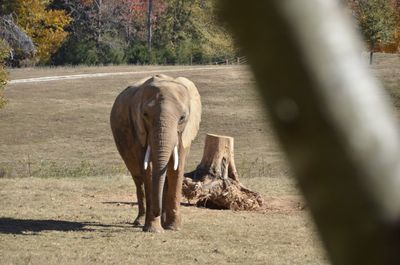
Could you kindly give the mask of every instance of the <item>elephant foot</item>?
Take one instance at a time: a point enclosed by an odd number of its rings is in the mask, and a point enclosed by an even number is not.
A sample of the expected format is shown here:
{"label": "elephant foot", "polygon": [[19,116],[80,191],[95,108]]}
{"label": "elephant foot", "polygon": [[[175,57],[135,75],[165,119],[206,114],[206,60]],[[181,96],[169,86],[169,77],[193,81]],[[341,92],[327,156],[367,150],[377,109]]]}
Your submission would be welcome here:
{"label": "elephant foot", "polygon": [[146,223],[143,228],[143,231],[146,232],[157,233],[161,233],[165,231],[161,225],[161,220],[160,216],[157,217],[149,217],[149,219],[146,219]]}
{"label": "elephant foot", "polygon": [[164,228],[164,229],[168,230],[177,231],[181,230],[181,226],[170,224],[172,225],[167,225],[163,226]]}
{"label": "elephant foot", "polygon": [[164,229],[160,226],[144,226],[143,229],[144,232],[157,233],[163,233],[164,231]]}
{"label": "elephant foot", "polygon": [[179,231],[180,230],[182,225],[181,224],[181,218],[176,216],[175,218],[170,218],[173,219],[168,221],[168,217],[167,219],[162,225],[164,229],[169,230]]}
{"label": "elephant foot", "polygon": [[133,225],[137,227],[138,226],[144,226],[145,220],[145,216],[143,215],[138,215],[135,220],[134,219]]}

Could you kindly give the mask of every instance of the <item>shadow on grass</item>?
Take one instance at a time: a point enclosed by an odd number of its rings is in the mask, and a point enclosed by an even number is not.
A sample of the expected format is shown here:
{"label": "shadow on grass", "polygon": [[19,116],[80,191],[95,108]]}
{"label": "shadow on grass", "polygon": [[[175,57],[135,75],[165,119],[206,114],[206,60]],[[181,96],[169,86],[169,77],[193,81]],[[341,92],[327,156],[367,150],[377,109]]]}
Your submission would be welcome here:
{"label": "shadow on grass", "polygon": [[110,225],[91,222],[79,222],[56,220],[40,220],[24,219],[4,218],[0,218],[0,234],[36,234],[43,231],[59,231],[63,232],[72,231],[78,231],[82,232],[91,231],[98,231],[98,228],[128,228],[127,226],[121,225]]}
{"label": "shadow on grass", "polygon": [[136,202],[128,202],[124,201],[126,202],[118,201],[105,201],[101,203],[106,204],[110,204],[119,206],[120,205],[127,205],[134,206],[139,204]]}
{"label": "shadow on grass", "polygon": [[[121,205],[126,205],[135,206],[139,204],[136,202],[128,202],[124,201],[126,202],[120,201],[105,201],[101,203],[105,204],[109,204],[118,206]],[[186,202],[181,202],[180,204],[181,206],[190,207],[196,206],[197,205],[192,203]]]}

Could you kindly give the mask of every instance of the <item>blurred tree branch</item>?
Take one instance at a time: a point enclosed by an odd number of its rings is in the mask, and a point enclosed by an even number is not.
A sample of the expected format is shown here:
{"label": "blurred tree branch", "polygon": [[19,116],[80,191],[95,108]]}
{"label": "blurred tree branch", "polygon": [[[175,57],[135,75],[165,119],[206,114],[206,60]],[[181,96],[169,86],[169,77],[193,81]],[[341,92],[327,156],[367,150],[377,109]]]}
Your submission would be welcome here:
{"label": "blurred tree branch", "polygon": [[221,0],[223,16],[230,24],[248,58],[279,139],[292,167],[333,264],[400,264],[400,236],[399,232],[400,210],[400,143],[398,127],[379,86],[367,71],[360,58],[360,47],[348,17],[344,16],[343,7],[335,0],[286,0],[254,1],[250,4],[239,0]]}

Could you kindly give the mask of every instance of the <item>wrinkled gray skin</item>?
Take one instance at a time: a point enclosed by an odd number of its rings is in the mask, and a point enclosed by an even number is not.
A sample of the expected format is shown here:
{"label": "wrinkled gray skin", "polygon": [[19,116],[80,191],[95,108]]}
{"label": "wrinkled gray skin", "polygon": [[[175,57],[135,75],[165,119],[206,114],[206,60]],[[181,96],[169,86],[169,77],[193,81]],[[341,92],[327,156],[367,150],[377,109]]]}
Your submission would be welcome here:
{"label": "wrinkled gray skin", "polygon": [[[180,205],[182,185],[185,161],[191,143],[197,134],[199,126],[201,113],[201,106],[200,97],[194,84],[186,78],[179,77],[175,79],[165,75],[158,75],[143,80],[125,89],[116,99],[111,112],[110,122],[115,142],[120,154],[133,177],[137,190],[139,213],[134,223],[136,225],[144,225],[142,230],[150,232],[161,232],[165,229],[178,230],[181,226]],[[149,158],[150,162],[146,170],[144,164],[147,147],[150,146]],[[178,159],[173,155],[175,146],[177,147]],[[173,169],[177,164],[177,170]]]}

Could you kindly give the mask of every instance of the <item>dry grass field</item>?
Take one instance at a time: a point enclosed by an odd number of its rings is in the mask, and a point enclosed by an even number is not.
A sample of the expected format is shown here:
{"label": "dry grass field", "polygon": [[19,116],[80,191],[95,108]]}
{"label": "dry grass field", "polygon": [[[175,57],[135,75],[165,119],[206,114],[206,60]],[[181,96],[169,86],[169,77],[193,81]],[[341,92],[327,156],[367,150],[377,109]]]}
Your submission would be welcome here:
{"label": "dry grass field", "polygon": [[[127,173],[113,143],[109,123],[109,111],[116,96],[124,87],[149,74],[140,74],[48,82],[15,84],[7,87],[6,95],[10,100],[9,106],[1,112],[0,128],[0,174],[9,177],[22,177],[29,176],[52,177],[119,174]],[[275,163],[282,164],[282,157],[275,142],[269,139],[271,135],[270,129],[265,126],[265,120],[261,114],[251,78],[246,69],[242,67],[227,68],[221,67],[217,70],[205,70],[180,72],[181,67],[175,67],[177,71],[167,73],[176,76],[186,76],[193,80],[199,88],[204,106],[200,133],[192,148],[188,170],[194,167],[200,160],[206,132],[234,136],[236,141],[238,167],[247,168],[243,174],[255,176],[264,176],[268,173],[275,175],[279,172],[272,172]],[[156,71],[172,70],[174,67],[123,67],[87,68],[83,67],[73,68],[37,69],[26,69],[27,74],[23,76],[23,70],[11,70],[11,79],[95,72]],[[259,164],[260,172],[253,171],[254,163]]]}
{"label": "dry grass field", "polygon": [[[226,67],[222,66],[215,70],[184,71],[187,67],[155,67],[120,66],[116,67],[92,67],[27,69],[11,70],[11,80],[24,78],[89,73],[109,72],[174,70],[169,75],[187,77],[195,82],[202,97],[203,113],[200,133],[192,146],[187,171],[193,170],[201,158],[206,133],[229,135],[235,138],[235,159],[242,182],[250,188],[259,192],[265,197],[268,207],[264,212],[237,212],[202,209],[183,205],[184,226],[182,231],[159,234],[147,234],[131,225],[136,212],[134,185],[127,173],[113,143],[108,121],[111,105],[119,92],[137,79],[144,77],[145,73],[116,76],[35,83],[12,84],[7,87],[6,94],[10,101],[7,107],[0,112],[0,264],[245,264],[328,264],[314,227],[299,198],[299,194],[269,124],[268,117],[263,116],[251,74],[244,66]],[[398,56],[378,55],[372,70],[385,84],[396,107],[400,107],[400,62]]]}

